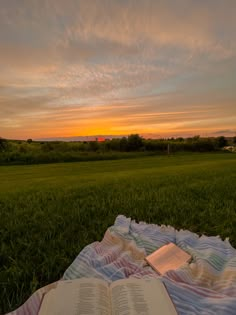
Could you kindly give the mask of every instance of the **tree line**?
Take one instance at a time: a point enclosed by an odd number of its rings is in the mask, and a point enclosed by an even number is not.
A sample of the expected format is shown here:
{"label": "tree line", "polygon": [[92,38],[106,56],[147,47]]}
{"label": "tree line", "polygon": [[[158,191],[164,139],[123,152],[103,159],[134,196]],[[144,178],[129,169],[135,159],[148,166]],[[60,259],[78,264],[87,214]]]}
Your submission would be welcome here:
{"label": "tree line", "polygon": [[26,141],[20,140],[9,140],[0,138],[0,164],[31,164],[57,162],[81,161],[88,160],[112,159],[130,157],[135,155],[166,154],[173,154],[177,152],[209,152],[222,150],[222,148],[228,145],[236,145],[236,136],[229,141],[223,136],[212,138],[204,138],[197,136],[186,138],[152,139],[144,139],[138,134],[132,134],[127,137],[108,139],[102,142],[96,141],[73,142],[53,141],[33,141],[31,138]]}

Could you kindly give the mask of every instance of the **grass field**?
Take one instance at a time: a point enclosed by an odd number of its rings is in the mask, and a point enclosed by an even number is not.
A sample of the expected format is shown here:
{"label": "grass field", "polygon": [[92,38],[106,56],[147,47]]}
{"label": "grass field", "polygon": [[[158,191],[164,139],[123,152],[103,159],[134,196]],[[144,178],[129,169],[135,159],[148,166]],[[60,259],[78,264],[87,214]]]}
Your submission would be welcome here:
{"label": "grass field", "polygon": [[100,240],[108,226],[112,225],[116,216],[120,213],[135,219],[160,224],[168,224],[178,228],[185,228],[200,234],[219,235],[223,238],[229,237],[232,245],[236,247],[236,154],[195,154],[139,158],[123,160],[25,166],[0,166],[0,297],[0,314],[9,311],[20,305],[36,289],[60,278],[65,270],[84,246],[96,240]]}

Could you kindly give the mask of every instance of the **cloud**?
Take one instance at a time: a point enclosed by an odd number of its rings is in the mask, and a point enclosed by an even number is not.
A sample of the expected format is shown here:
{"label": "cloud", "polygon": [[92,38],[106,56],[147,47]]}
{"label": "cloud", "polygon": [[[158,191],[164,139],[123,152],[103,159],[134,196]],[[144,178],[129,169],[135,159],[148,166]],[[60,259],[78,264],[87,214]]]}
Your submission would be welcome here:
{"label": "cloud", "polygon": [[214,132],[215,135],[217,136],[217,135],[219,136],[227,134],[228,135],[235,136],[236,132],[236,128],[235,130],[231,129],[226,129],[222,130],[219,130]]}
{"label": "cloud", "polygon": [[[221,124],[214,119],[222,118],[222,130],[227,129],[228,117],[235,117],[235,106],[236,96],[234,87],[236,64],[236,43],[234,39],[236,31],[235,15],[236,7],[234,0],[227,0],[227,5],[220,0],[211,1],[181,0],[177,2],[173,0],[128,0],[124,1],[106,0],[81,1],[75,0],[64,1],[60,0],[2,0],[0,6],[0,92],[0,117],[1,129],[7,134],[14,131],[12,126],[20,126],[36,133],[43,129],[49,133],[52,132],[51,121],[57,122],[58,132],[92,132],[91,126],[96,125],[98,131],[105,119],[111,122],[108,132],[120,129],[121,131],[138,129],[171,128],[171,124],[181,127],[183,121],[186,128],[192,128],[194,124],[206,125],[207,118],[214,124]],[[76,131],[76,125],[84,126]]]}
{"label": "cloud", "polygon": [[[71,57],[74,62],[108,55],[120,57],[140,52],[144,55],[146,53],[155,55],[156,51],[168,47],[180,47],[187,50],[192,59],[196,54],[205,53],[220,58],[226,58],[235,54],[235,42],[233,38],[236,28],[234,21],[235,5],[234,0],[227,0],[227,6],[220,1],[205,1],[201,4],[194,0],[181,0],[178,4],[174,1],[149,1],[113,1],[109,0],[96,1],[63,1],[43,0],[39,1],[22,1],[21,5],[16,1],[1,1],[2,6],[0,24],[1,28],[0,39],[6,49],[3,55],[7,58],[10,51],[16,46],[22,50],[22,55],[25,63],[33,55],[36,59],[40,58],[45,59]],[[16,64],[23,61],[16,60]]]}

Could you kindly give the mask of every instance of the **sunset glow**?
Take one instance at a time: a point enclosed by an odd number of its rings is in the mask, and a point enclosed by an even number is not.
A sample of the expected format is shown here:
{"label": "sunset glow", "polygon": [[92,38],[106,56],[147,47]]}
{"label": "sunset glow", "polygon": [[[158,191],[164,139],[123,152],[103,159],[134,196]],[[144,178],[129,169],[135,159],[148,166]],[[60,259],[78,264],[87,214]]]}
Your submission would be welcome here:
{"label": "sunset glow", "polygon": [[0,8],[0,137],[16,139],[102,135],[127,135],[135,132],[147,137],[172,137],[196,135],[209,136],[225,135],[234,137],[236,130],[236,0],[205,0],[158,1],[154,0],[138,1],[95,0],[91,1],[65,0],[1,0]]}

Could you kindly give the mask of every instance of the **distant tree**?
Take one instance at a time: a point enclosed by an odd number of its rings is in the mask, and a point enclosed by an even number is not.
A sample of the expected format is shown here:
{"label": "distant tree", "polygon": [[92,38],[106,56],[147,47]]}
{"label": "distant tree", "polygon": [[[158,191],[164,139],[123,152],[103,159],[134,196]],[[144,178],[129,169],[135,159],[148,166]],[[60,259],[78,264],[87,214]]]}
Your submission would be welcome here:
{"label": "distant tree", "polygon": [[222,148],[227,145],[227,139],[223,136],[219,136],[221,137],[217,137],[216,140],[217,146],[220,148]]}
{"label": "distant tree", "polygon": [[109,145],[110,149],[116,151],[120,151],[120,139],[114,138],[110,141]]}
{"label": "distant tree", "polygon": [[186,141],[189,145],[190,144],[193,142],[193,138],[189,137],[187,139],[186,137]]}
{"label": "distant tree", "polygon": [[89,150],[94,152],[98,150],[99,148],[99,143],[96,141],[91,141],[87,144],[89,145]]}
{"label": "distant tree", "polygon": [[27,139],[27,143],[29,144],[32,143],[32,139]]}
{"label": "distant tree", "polygon": [[199,141],[200,139],[200,135],[196,135],[191,139],[194,141]]}
{"label": "distant tree", "polygon": [[128,145],[128,150],[131,151],[138,151],[143,145],[143,138],[141,137],[137,134],[130,134],[132,135],[128,136],[128,141],[127,139]]}
{"label": "distant tree", "polygon": [[5,139],[0,137],[0,152],[3,152],[7,150],[8,148],[8,141]]}
{"label": "distant tree", "polygon": [[235,146],[236,142],[236,136],[234,137],[233,138],[233,143]]}
{"label": "distant tree", "polygon": [[127,151],[128,145],[128,141],[126,137],[122,137],[120,140],[120,151]]}
{"label": "distant tree", "polygon": [[20,145],[19,148],[19,152],[22,153],[26,153],[27,151],[27,147],[25,143],[24,143]]}
{"label": "distant tree", "polygon": [[54,148],[52,143],[48,142],[43,142],[41,146],[41,149],[44,153],[45,152],[53,151]]}

